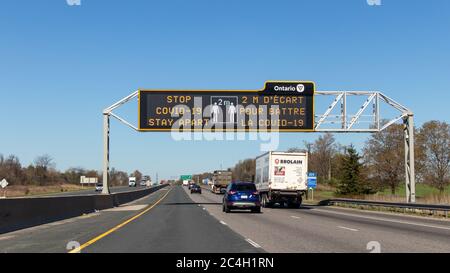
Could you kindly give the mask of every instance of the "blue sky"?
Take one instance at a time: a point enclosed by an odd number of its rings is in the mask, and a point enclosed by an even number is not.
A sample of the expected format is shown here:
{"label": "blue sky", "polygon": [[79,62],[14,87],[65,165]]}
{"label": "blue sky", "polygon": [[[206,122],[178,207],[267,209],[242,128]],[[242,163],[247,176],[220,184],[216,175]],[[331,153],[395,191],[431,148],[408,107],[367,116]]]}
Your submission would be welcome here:
{"label": "blue sky", "polygon": [[[308,1],[222,0],[132,0],[81,0],[81,6],[68,6],[65,0],[2,0],[0,13],[0,154],[17,154],[24,164],[29,164],[38,155],[47,153],[54,157],[59,170],[77,166],[101,170],[102,164],[102,110],[138,88],[215,89],[260,89],[266,80],[315,80],[318,90],[380,90],[414,111],[418,125],[432,118],[449,121],[450,81],[450,0],[382,0],[382,6],[369,6],[365,0],[312,0]],[[260,143],[256,141],[234,142],[174,142],[169,133],[137,133],[112,120],[111,166],[129,171],[140,169],[154,177],[157,171],[162,178],[232,166],[239,160],[258,155]],[[303,140],[313,140],[318,134],[282,134],[280,150],[302,145]],[[338,135],[338,140],[344,144],[353,143],[360,147],[369,135]],[[118,111],[132,121],[136,120],[136,102]]]}

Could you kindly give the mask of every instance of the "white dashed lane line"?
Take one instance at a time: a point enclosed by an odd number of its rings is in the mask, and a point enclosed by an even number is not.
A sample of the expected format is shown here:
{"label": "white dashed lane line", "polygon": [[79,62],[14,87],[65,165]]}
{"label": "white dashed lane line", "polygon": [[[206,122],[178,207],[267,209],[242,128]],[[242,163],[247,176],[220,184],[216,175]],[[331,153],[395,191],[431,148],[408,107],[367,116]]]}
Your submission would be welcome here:
{"label": "white dashed lane line", "polygon": [[250,239],[246,239],[246,241],[256,248],[261,248],[261,246],[255,242]]}
{"label": "white dashed lane line", "polygon": [[342,226],[338,226],[338,228],[351,231],[354,231],[355,232],[359,230],[355,229]]}

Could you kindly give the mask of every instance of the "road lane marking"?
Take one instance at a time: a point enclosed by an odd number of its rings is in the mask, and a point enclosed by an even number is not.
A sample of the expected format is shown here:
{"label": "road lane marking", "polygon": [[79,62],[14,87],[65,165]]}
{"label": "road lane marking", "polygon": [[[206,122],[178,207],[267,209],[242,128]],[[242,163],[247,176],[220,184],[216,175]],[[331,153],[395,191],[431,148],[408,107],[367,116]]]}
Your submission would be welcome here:
{"label": "road lane marking", "polygon": [[221,224],[227,226],[227,223],[223,222],[225,221],[220,221]]}
{"label": "road lane marking", "polygon": [[355,229],[342,226],[338,226],[338,228],[339,228],[351,231],[355,231],[355,232],[360,230]]}
{"label": "road lane marking", "polygon": [[11,239],[17,237],[13,235],[9,235],[11,236],[6,236],[0,237],[0,241],[5,240]]}
{"label": "road lane marking", "polygon": [[395,220],[376,217],[367,216],[352,214],[344,213],[340,212],[330,211],[319,209],[314,209],[314,211],[323,212],[333,214],[343,215],[346,216],[360,218],[378,221],[390,222],[395,223],[409,225],[424,227],[440,229],[446,230],[450,230],[450,227],[437,226],[410,222],[406,221]]}
{"label": "road lane marking", "polygon": [[104,210],[104,212],[109,212],[126,211],[138,211],[146,208],[148,206],[146,205],[132,205],[130,206],[122,206],[109,209]]}
{"label": "road lane marking", "polygon": [[93,244],[103,238],[116,231],[122,227],[135,220],[140,217],[160,203],[170,192],[172,188],[166,192],[164,196],[163,196],[152,205],[140,213],[127,220],[104,233],[94,238],[82,245],[78,248],[69,251],[69,253],[78,253],[83,249]]}
{"label": "road lane marking", "polygon": [[302,219],[300,217],[296,216],[291,216],[291,218],[298,219]]}
{"label": "road lane marking", "polygon": [[261,248],[261,246],[255,242],[250,239],[246,239],[246,241],[256,248]]}

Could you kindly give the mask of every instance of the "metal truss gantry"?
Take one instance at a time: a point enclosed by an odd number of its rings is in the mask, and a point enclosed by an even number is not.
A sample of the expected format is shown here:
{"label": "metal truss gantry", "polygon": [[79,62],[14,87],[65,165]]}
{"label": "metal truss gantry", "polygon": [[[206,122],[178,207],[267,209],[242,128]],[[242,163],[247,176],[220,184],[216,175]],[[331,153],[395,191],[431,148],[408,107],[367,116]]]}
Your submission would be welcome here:
{"label": "metal truss gantry", "polygon": [[[376,133],[381,132],[390,126],[402,120],[404,127],[405,167],[406,199],[406,203],[415,203],[415,179],[414,156],[414,115],[412,111],[390,98],[380,92],[370,91],[317,91],[315,94],[317,98],[321,96],[330,97],[335,97],[323,114],[316,116],[315,132],[348,133]],[[385,120],[381,118],[383,113],[380,108],[382,102],[395,111],[398,115],[391,119]],[[355,108],[347,105],[355,99],[359,99],[358,101],[360,106]],[[350,108],[355,109],[356,113],[350,113]],[[365,116],[364,113],[371,110],[371,114]],[[366,125],[361,128],[356,126],[361,124]],[[338,114],[331,114],[336,111],[338,109]],[[361,104],[360,102],[361,98],[365,101]]]}
{"label": "metal truss gantry", "polygon": [[[406,202],[411,203],[415,203],[415,180],[414,157],[414,115],[410,110],[380,92],[372,91],[315,91],[315,100],[321,97],[334,98],[324,113],[316,116],[315,128],[314,132],[347,133],[374,133],[381,132],[390,126],[402,120],[404,127],[405,167],[406,198]],[[138,128],[114,113],[113,111],[121,106],[137,97],[139,92],[136,91],[109,107],[103,111],[103,123],[104,130],[103,135],[104,145],[103,168],[103,194],[109,194],[108,176],[109,174],[109,150],[110,128],[110,118],[111,116],[138,132]],[[380,108],[381,102],[398,112],[397,116],[389,120],[385,120],[381,118],[382,112]],[[356,113],[350,113],[351,109],[349,101],[356,98],[366,100],[357,108]],[[371,115],[363,114],[372,108]],[[339,110],[339,114],[333,114],[337,109]],[[365,123],[366,127],[357,126]]]}

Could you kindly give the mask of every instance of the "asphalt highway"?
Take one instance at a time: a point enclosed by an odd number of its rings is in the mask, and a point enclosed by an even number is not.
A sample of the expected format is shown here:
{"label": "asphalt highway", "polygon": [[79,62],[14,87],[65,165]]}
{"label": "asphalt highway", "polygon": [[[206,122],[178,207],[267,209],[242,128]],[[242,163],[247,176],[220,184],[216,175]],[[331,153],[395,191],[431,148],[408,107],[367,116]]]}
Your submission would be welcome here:
{"label": "asphalt highway", "polygon": [[242,236],[250,238],[268,252],[292,253],[327,252],[340,253],[360,253],[376,251],[392,253],[405,252],[450,252],[450,221],[446,220],[425,218],[417,216],[412,216],[330,207],[304,206],[300,209],[276,208],[264,208],[261,214],[253,214],[246,212],[223,213],[221,205],[223,196],[214,194],[204,189],[202,195],[192,194],[191,197],[195,203],[203,204],[209,213],[219,221],[225,224]]}
{"label": "asphalt highway", "polygon": [[201,194],[190,194],[186,187],[174,186],[162,189],[132,203],[115,208],[79,217],[0,235],[0,252],[64,252],[99,253],[119,252],[174,253],[230,253],[283,252],[367,252],[373,251],[388,252],[450,252],[450,221],[392,214],[326,207],[305,206],[300,209],[275,208],[265,209],[259,214],[247,212],[234,212],[227,214],[222,211],[221,200],[223,196],[214,194],[206,190]]}
{"label": "asphalt highway", "polygon": [[16,253],[55,252],[67,252],[71,250],[70,246],[79,245],[77,252],[100,253],[120,252],[173,253],[196,253],[200,252],[217,253],[239,252],[252,253],[260,252],[263,250],[252,245],[241,236],[219,222],[208,214],[203,208],[192,202],[181,186],[173,187],[167,187],[160,190],[132,203],[120,207],[66,220],[0,235],[0,252]]}

